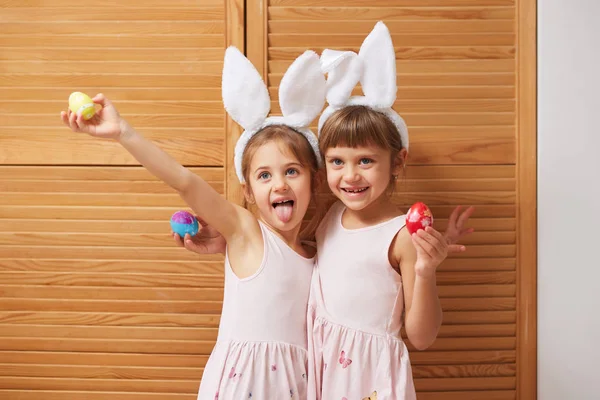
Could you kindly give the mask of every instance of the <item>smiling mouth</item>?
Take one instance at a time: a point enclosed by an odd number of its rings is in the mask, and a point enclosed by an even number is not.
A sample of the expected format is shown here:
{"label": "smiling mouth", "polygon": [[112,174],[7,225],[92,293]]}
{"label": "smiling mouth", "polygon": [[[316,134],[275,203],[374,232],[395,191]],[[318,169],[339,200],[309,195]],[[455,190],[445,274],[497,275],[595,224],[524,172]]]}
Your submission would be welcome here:
{"label": "smiling mouth", "polygon": [[367,187],[363,188],[355,189],[341,188],[341,190],[347,193],[351,193],[355,194],[356,193],[360,193],[365,191],[369,188]]}

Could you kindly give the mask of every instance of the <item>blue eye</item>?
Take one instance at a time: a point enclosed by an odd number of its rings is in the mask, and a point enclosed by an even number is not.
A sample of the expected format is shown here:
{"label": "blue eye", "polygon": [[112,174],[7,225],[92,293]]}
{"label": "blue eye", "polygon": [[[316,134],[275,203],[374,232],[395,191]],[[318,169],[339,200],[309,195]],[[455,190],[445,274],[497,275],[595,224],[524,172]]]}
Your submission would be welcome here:
{"label": "blue eye", "polygon": [[359,164],[366,165],[366,164],[370,164],[374,161],[372,159],[366,158],[362,158],[359,162]]}
{"label": "blue eye", "polygon": [[343,164],[342,160],[338,159],[335,159],[331,160],[331,162],[333,165],[339,166]]}
{"label": "blue eye", "polygon": [[297,175],[298,173],[298,171],[297,170],[293,168],[289,168],[286,172],[287,175]]}
{"label": "blue eye", "polygon": [[266,172],[261,172],[263,173],[259,174],[258,179],[260,179],[264,180],[270,178],[270,173]]}

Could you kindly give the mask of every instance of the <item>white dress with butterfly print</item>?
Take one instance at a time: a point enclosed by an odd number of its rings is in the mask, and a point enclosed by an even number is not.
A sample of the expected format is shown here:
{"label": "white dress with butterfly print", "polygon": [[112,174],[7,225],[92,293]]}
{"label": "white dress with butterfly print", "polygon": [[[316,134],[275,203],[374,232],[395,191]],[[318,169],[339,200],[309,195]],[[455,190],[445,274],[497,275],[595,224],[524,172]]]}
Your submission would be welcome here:
{"label": "white dress with butterfly print", "polygon": [[307,372],[308,364],[307,341],[307,305],[315,258],[303,258],[264,225],[260,223],[265,246],[263,261],[257,273],[249,278],[239,279],[232,271],[227,257],[225,263],[225,283],[223,307],[217,342],[206,365],[200,386],[198,400],[236,400],[251,399],[255,400],[286,399],[306,400],[307,393]]}
{"label": "white dress with butterfly print", "polygon": [[400,216],[373,226],[352,230],[342,227],[342,215],[346,206],[337,201],[330,209],[317,231],[317,254],[316,271],[313,278],[309,306],[309,348],[312,355],[309,373],[309,398],[329,400],[414,400],[416,397],[408,352],[400,334],[404,306],[401,276],[389,264],[388,251],[394,237],[405,224],[405,216]]}

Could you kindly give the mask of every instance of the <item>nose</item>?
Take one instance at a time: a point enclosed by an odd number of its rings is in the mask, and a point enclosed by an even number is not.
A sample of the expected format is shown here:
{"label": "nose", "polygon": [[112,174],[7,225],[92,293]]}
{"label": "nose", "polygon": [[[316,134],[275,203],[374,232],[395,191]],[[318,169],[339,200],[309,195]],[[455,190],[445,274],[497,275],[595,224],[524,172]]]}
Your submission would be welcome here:
{"label": "nose", "polygon": [[275,178],[273,181],[273,190],[276,192],[283,192],[287,191],[289,187],[287,182],[285,178],[283,177],[279,177],[281,178]]}
{"label": "nose", "polygon": [[345,181],[348,182],[354,182],[359,181],[360,177],[357,170],[354,166],[350,165],[348,165],[345,170],[343,176]]}

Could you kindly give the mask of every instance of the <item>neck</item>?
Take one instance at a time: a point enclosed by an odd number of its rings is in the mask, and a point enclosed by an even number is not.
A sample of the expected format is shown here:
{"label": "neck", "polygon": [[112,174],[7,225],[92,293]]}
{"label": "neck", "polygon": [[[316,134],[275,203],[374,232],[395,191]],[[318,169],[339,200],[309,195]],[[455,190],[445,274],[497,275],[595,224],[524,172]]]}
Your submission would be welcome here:
{"label": "neck", "polygon": [[379,198],[362,209],[358,210],[354,210],[348,207],[347,206],[344,213],[346,218],[347,218],[362,226],[368,226],[377,224],[388,220],[398,215],[398,209],[389,196],[382,194]]}
{"label": "neck", "polygon": [[289,246],[294,249],[301,249],[302,247],[300,237],[301,224],[299,224],[295,227],[290,230],[283,231],[274,227],[267,222],[262,218],[259,219],[263,222],[268,228],[285,242]]}

